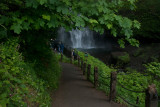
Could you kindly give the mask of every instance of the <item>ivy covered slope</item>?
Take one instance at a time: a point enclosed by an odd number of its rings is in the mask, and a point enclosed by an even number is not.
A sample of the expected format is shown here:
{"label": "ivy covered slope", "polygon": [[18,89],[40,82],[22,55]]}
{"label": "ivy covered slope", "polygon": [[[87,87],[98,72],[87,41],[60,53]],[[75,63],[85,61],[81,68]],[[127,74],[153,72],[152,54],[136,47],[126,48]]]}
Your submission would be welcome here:
{"label": "ivy covered slope", "polygon": [[[18,52],[19,48],[18,39],[16,38],[12,38],[7,41],[8,42],[2,43],[0,45],[0,107],[16,107],[20,106],[25,107],[29,106],[33,107],[38,106],[42,106],[46,107],[50,105],[50,100],[49,89],[51,88],[47,88],[50,86],[46,80],[37,77],[37,76],[34,69],[34,63],[30,63],[24,62],[24,58],[21,53]],[[55,80],[57,76],[56,73],[61,70],[57,70],[59,71],[54,70],[54,75],[50,74],[51,75],[52,75],[54,79],[51,79],[51,81]],[[54,84],[54,82],[51,83]]]}

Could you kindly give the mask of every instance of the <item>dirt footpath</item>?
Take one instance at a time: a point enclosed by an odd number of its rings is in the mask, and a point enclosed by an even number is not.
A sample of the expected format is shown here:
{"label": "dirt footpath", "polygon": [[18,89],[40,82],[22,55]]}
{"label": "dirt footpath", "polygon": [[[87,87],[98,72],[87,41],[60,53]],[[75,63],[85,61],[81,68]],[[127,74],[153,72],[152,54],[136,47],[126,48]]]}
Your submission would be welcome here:
{"label": "dirt footpath", "polygon": [[65,63],[61,63],[63,73],[62,71],[62,73],[61,82],[59,88],[55,93],[53,96],[52,107],[121,107],[121,106],[112,102],[113,103],[109,103],[107,96],[104,95],[106,94],[102,92],[95,89],[91,83],[87,81],[85,77],[84,77],[80,68],[76,67],[73,65]]}

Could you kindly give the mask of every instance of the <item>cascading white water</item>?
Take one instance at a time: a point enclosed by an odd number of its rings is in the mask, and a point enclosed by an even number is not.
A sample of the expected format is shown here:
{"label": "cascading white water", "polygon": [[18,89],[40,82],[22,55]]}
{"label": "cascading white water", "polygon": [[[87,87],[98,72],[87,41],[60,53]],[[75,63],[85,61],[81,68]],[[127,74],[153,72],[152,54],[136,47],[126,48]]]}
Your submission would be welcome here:
{"label": "cascading white water", "polygon": [[[83,28],[83,30],[73,29],[71,32],[70,30],[68,35],[67,32],[66,33],[64,28],[60,28],[59,33],[59,39],[64,43],[71,45],[71,47],[76,48],[81,48],[86,49],[95,48],[95,42],[93,36],[93,31],[91,31],[87,28]],[[70,42],[72,43],[69,43]]]}
{"label": "cascading white water", "polygon": [[94,48],[95,46],[94,45],[93,32],[86,28],[82,29],[84,30],[77,30],[79,29],[73,30],[69,32],[71,36],[71,40],[73,45],[72,44],[73,48]]}

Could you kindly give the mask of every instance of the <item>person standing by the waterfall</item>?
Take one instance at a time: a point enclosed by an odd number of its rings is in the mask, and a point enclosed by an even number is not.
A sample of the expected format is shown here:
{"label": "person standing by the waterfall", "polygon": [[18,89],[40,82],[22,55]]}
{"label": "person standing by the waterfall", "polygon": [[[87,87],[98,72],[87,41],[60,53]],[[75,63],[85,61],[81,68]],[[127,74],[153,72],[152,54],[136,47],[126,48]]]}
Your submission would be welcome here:
{"label": "person standing by the waterfall", "polygon": [[62,42],[60,44],[60,51],[63,55],[64,46]]}
{"label": "person standing by the waterfall", "polygon": [[76,52],[75,54],[75,49],[73,49],[72,52],[72,57],[73,55],[75,60],[77,57]]}

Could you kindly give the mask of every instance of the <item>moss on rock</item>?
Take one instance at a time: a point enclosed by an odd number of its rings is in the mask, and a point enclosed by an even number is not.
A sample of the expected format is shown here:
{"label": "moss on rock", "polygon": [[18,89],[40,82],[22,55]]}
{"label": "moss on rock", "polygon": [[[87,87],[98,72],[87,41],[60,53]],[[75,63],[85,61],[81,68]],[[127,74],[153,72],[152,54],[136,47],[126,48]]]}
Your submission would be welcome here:
{"label": "moss on rock", "polygon": [[125,70],[127,72],[137,72],[137,70],[135,69],[129,68],[131,67],[126,67]]}
{"label": "moss on rock", "polygon": [[117,60],[123,63],[125,63],[125,64],[130,62],[130,58],[128,53],[126,52],[124,52],[124,55],[120,56],[119,55],[117,59],[119,59]]}
{"label": "moss on rock", "polygon": [[124,67],[124,65],[128,64],[130,61],[130,57],[128,53],[126,52],[115,52],[111,53],[111,63],[115,65],[120,67]]}

